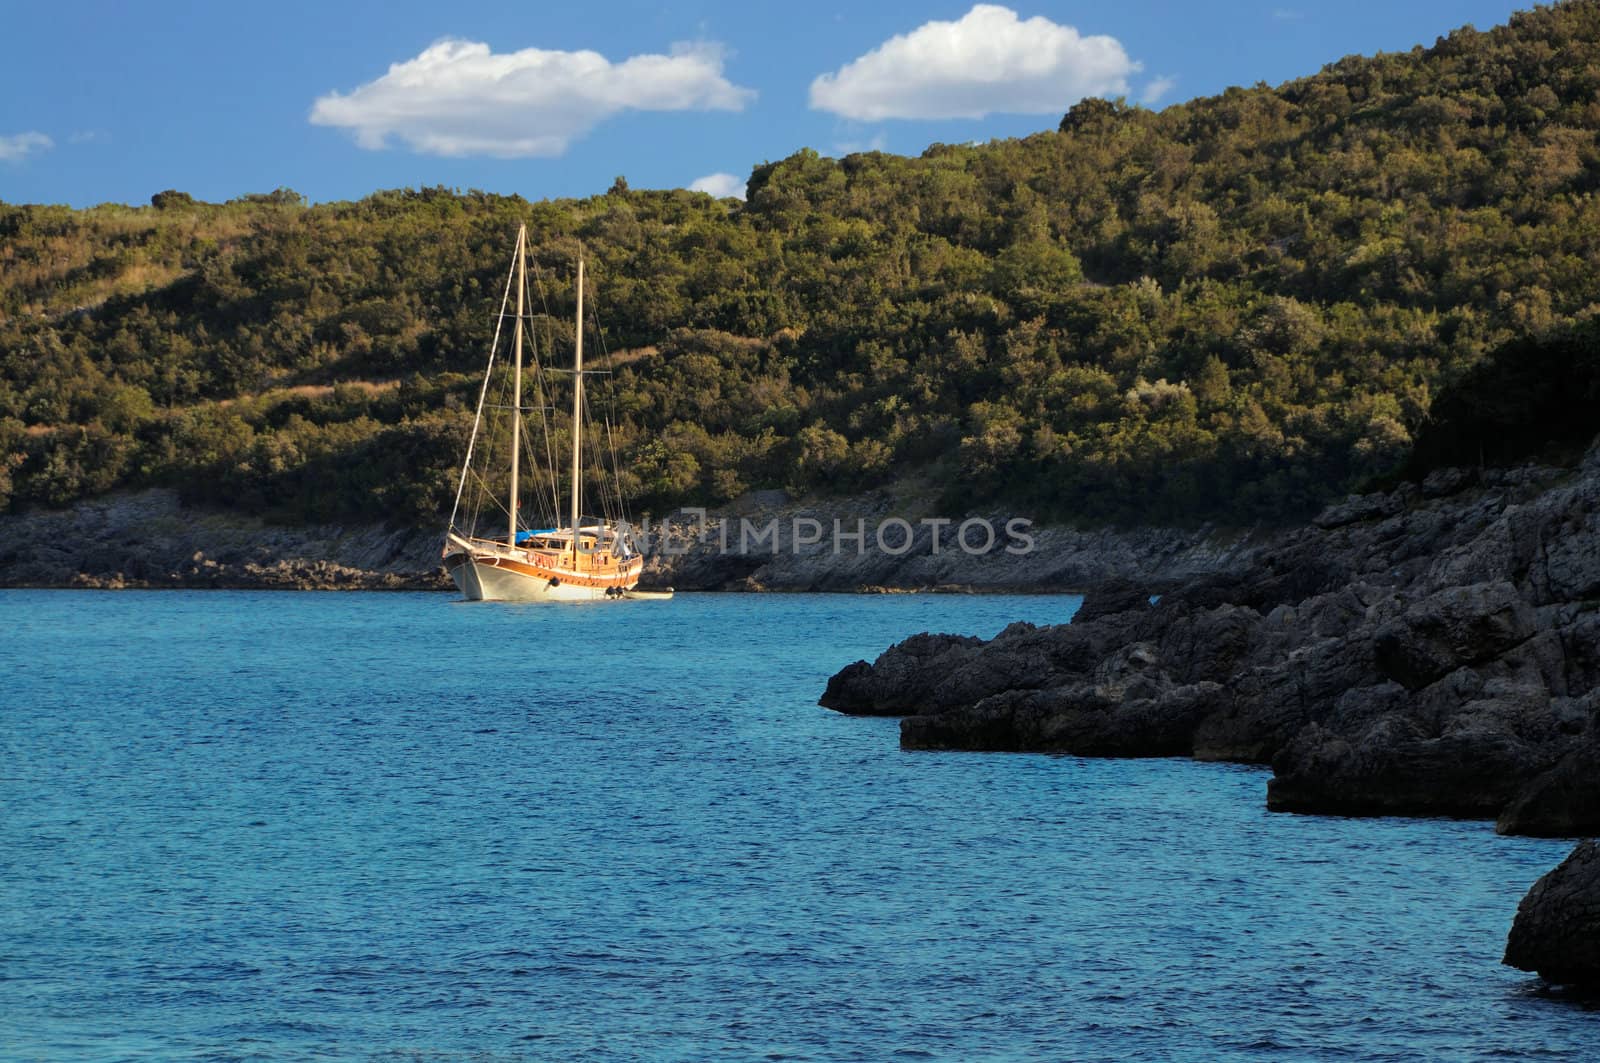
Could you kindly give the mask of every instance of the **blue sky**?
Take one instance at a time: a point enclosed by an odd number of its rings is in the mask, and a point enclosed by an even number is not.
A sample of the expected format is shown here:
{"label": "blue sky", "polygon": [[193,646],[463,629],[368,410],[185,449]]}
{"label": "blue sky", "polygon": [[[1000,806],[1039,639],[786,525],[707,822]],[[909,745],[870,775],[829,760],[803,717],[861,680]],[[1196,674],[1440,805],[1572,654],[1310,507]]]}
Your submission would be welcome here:
{"label": "blue sky", "polygon": [[1237,84],[1280,83],[1351,53],[1403,50],[1469,22],[1484,30],[1529,4],[1494,0],[1278,0],[1236,4],[1125,0],[1115,4],[1013,0],[978,8],[967,2],[770,4],[700,0],[662,5],[618,0],[602,5],[405,1],[248,4],[8,2],[0,10],[11,46],[0,72],[0,201],[40,203],[146,202],[153,193],[172,187],[213,202],[287,185],[316,201],[354,199],[381,188],[440,184],[541,198],[602,193],[619,173],[641,188],[686,187],[713,174],[745,178],[752,167],[809,146],[831,156],[871,148],[914,155],[933,142],[984,140],[1051,129],[1075,96],[1120,93],[1158,107]]}

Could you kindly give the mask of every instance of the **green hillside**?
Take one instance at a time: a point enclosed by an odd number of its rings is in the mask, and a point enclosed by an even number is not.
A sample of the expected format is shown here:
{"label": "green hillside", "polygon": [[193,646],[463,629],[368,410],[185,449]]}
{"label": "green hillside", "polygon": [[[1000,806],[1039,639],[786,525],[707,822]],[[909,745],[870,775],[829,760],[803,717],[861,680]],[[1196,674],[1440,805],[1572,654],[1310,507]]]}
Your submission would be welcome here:
{"label": "green hillside", "polygon": [[172,191],[141,207],[0,206],[0,505],[57,505],[118,487],[154,484],[283,520],[384,516],[426,522],[448,504],[515,228],[527,221],[557,344],[570,336],[571,268],[582,242],[614,372],[617,436],[636,509],[723,501],[753,487],[852,491],[913,475],[946,486],[951,507],[1006,504],[1065,520],[1287,520],[1404,459],[1439,390],[1498,347],[1586,320],[1600,307],[1600,1],[1580,0],[1531,11],[1488,33],[1461,29],[1426,49],[1342,61],[1284,86],[1242,89],[1153,112],[1092,99],[1070,109],[1055,132],[973,146],[934,145],[916,159],[871,152],[833,161],[806,150],[752,172],[747,204],[696,193],[628,190],[553,203],[426,188],[309,207],[287,190],[211,205]]}

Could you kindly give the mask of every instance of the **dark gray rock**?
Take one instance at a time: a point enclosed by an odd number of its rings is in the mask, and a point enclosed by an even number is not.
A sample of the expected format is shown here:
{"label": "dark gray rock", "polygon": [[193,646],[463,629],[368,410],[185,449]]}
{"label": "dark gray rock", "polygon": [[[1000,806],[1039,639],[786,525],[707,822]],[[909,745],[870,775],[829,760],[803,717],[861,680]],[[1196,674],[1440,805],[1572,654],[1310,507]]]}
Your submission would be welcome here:
{"label": "dark gray rock", "polygon": [[905,715],[938,699],[940,683],[964,660],[960,651],[977,647],[983,640],[967,636],[920,634],[888,649],[872,665],[859,660],[831,678],[819,703],[823,706],[849,715]]}
{"label": "dark gray rock", "polygon": [[901,721],[901,745],[907,749],[1061,752],[1084,756],[1146,757],[1192,755],[1195,724],[1216,709],[1223,695],[1220,685],[1211,682],[1175,688],[1160,675],[1139,674],[1123,682],[1085,684],[1034,691],[1011,690],[986,698],[969,711],[907,717]]}
{"label": "dark gray rock", "polygon": [[1119,579],[1105,582],[1089,590],[1085,595],[1084,601],[1072,618],[1073,623],[1087,623],[1106,616],[1129,612],[1142,612],[1151,608],[1151,591],[1149,586]]}
{"label": "dark gray rock", "polygon": [[1443,589],[1412,606],[1400,617],[1380,627],[1374,636],[1375,660],[1380,674],[1416,691],[1461,666],[1489,660],[1533,635],[1532,609],[1507,581]]}
{"label": "dark gray rock", "polygon": [[1499,833],[1554,837],[1573,837],[1600,833],[1600,734],[1591,729],[1579,744],[1548,769],[1533,779],[1500,813],[1496,826]]}
{"label": "dark gray rock", "polygon": [[1589,988],[1600,987],[1600,847],[1591,839],[1580,843],[1565,861],[1538,881],[1521,902],[1508,938],[1503,964],[1535,973],[1552,982]]}
{"label": "dark gray rock", "polygon": [[1399,512],[1405,504],[1397,494],[1383,495],[1351,496],[1345,500],[1327,507],[1313,519],[1313,524],[1326,530],[1330,530],[1359,522],[1392,515]]}
{"label": "dark gray rock", "polygon": [[1273,764],[1268,807],[1298,812],[1499,817],[1501,830],[1557,833],[1594,829],[1598,753],[1591,745],[1600,672],[1600,457],[1574,470],[1500,470],[1476,488],[1454,476],[1332,506],[1316,523],[1257,550],[1248,566],[1223,568],[1165,588],[1153,607],[1139,582],[1108,582],[1090,595],[1070,625],[1009,629],[992,641],[919,637],[887,651],[875,665],[855,664],[832,681],[823,704],[902,717],[901,745],[914,749],[1032,750],[1090,755],[1178,755]]}
{"label": "dark gray rock", "polygon": [[1431,735],[1405,714],[1383,715],[1362,731],[1333,730],[1314,722],[1299,732],[1274,763],[1274,777],[1268,783],[1268,807],[1273,810],[1351,815],[1441,815],[1474,818],[1493,817],[1548,764],[1548,755],[1503,727],[1485,727]]}
{"label": "dark gray rock", "polygon": [[1455,494],[1471,485],[1477,479],[1471,470],[1452,467],[1435,469],[1426,475],[1421,485],[1423,495],[1428,498],[1440,498]]}

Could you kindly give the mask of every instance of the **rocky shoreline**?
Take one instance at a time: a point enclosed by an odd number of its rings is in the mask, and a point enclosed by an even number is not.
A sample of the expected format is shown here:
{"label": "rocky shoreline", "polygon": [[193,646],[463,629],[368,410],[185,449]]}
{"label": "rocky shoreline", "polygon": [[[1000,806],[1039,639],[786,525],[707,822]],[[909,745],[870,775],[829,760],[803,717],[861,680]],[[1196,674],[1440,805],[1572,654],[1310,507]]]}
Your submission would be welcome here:
{"label": "rocky shoreline", "polygon": [[[876,592],[1076,592],[1113,581],[1149,577],[1166,584],[1242,566],[1273,535],[1212,527],[1078,530],[1030,526],[1030,550],[1009,553],[1002,537],[983,553],[970,553],[956,545],[954,525],[938,528],[907,519],[911,540],[880,547],[873,530],[906,510],[887,494],[843,499],[826,506],[793,501],[782,492],[755,492],[712,517],[679,514],[664,526],[648,527],[644,585],[689,590]],[[274,526],[252,517],[184,505],[173,490],[153,489],[98,498],[63,510],[0,516],[0,586],[31,587],[365,590],[452,590],[439,562],[439,529],[367,525]]]}
{"label": "rocky shoreline", "polygon": [[328,525],[289,529],[267,525],[259,519],[185,506],[173,490],[154,489],[99,498],[59,511],[39,511],[0,517],[0,586],[27,587],[360,590],[444,590],[451,586],[439,565],[439,535],[406,528]]}
{"label": "rocky shoreline", "polygon": [[[1571,837],[1600,831],[1600,445],[1598,441],[1575,468],[1446,469],[1385,494],[1350,498],[1235,565],[1165,588],[1154,582],[1101,585],[1070,624],[1043,628],[1016,623],[991,640],[922,633],[889,649],[873,663],[857,662],[832,677],[820,703],[843,713],[901,716],[901,745],[908,749],[1037,751],[1095,756],[1181,756],[1272,765],[1265,801],[1274,810],[1349,815],[1446,816],[1495,819],[1501,832]],[[1533,944],[1507,957],[1535,970],[1600,972],[1533,955]],[[1600,910],[1600,874],[1588,875],[1583,911]]]}
{"label": "rocky shoreline", "polygon": [[[813,502],[792,499],[781,490],[751,493],[706,518],[675,517],[663,528],[650,528],[645,579],[684,590],[734,590],[820,592],[928,591],[1014,593],[1078,592],[1107,583],[1145,577],[1169,585],[1200,575],[1240,568],[1275,536],[1271,530],[1241,530],[1214,526],[1076,529],[1026,524],[1016,540],[1005,532],[1013,517],[1005,514],[972,514],[936,522],[926,501],[885,492]],[[974,521],[973,545],[984,542],[983,526],[993,531],[991,548],[981,552],[964,549],[959,540],[961,519]]]}

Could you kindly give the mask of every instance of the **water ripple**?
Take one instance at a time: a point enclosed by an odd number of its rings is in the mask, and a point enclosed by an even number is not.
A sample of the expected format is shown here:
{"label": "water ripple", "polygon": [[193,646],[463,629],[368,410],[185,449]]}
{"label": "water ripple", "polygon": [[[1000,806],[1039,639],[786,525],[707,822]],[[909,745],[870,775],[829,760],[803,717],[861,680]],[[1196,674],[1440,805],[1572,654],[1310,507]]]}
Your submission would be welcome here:
{"label": "water ripple", "polygon": [[830,672],[919,629],[993,634],[1011,620],[1065,621],[1073,599],[687,595],[662,608],[451,608],[432,595],[0,592],[11,633],[0,647],[7,683],[0,734],[0,1059],[540,1060],[545,1059],[991,1060],[1104,1058],[1511,1059],[1584,1056],[1593,1040],[1594,1001],[1554,992],[1496,962],[1518,898],[1569,846],[1559,841],[1497,838],[1484,823],[1272,816],[1263,811],[1264,773],[1227,765],[899,752],[894,720],[847,720],[813,706]]}

